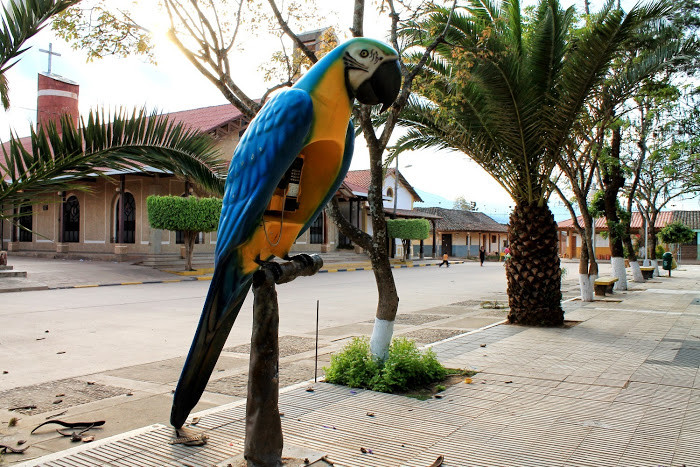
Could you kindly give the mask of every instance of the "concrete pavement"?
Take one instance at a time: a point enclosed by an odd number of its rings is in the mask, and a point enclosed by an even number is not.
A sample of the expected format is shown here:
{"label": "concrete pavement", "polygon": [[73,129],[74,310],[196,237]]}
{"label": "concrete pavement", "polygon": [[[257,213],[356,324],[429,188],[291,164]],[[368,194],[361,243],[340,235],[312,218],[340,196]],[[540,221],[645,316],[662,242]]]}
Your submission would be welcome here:
{"label": "concrete pavement", "polygon": [[[700,267],[687,266],[673,272],[673,278],[660,277],[643,284],[631,284],[632,290],[588,304],[573,299],[564,303],[568,324],[565,328],[547,329],[499,325],[460,334],[457,330],[502,319],[504,310],[484,310],[476,300],[406,312],[406,327],[399,331],[430,343],[445,365],[479,370],[470,384],[463,382],[447,389],[440,398],[423,401],[323,384],[314,384],[314,392],[305,391],[307,383],[285,389],[279,401],[286,443],[304,446],[323,452],[338,465],[428,466],[441,454],[445,465],[526,466],[572,465],[593,466],[691,466],[700,463],[700,430]],[[186,448],[166,444],[172,433],[164,421],[108,440],[104,437],[135,426],[123,414],[150,424],[149,412],[168,413],[170,388],[182,362],[174,359],[78,378],[102,385],[107,392],[121,387],[130,391],[69,408],[65,417],[71,420],[92,416],[110,420],[98,434],[101,440],[41,459],[30,460],[27,465],[215,465],[241,453],[244,433],[244,400],[236,389],[224,393],[208,391],[195,429],[206,431],[210,438],[207,446]],[[310,336],[296,336],[302,339],[281,341],[289,349],[281,362],[283,384],[298,381],[294,376],[309,374]],[[245,365],[245,345],[225,352],[220,386],[241,388],[241,367]],[[29,439],[33,454],[6,456],[11,462],[71,446],[49,429]],[[21,425],[31,427],[60,410],[55,409],[34,415],[22,415]],[[343,341],[324,340],[323,359]],[[4,441],[14,441],[17,431],[0,437]],[[571,288],[573,277],[567,277],[567,287]],[[2,422],[10,412],[0,412]]]}

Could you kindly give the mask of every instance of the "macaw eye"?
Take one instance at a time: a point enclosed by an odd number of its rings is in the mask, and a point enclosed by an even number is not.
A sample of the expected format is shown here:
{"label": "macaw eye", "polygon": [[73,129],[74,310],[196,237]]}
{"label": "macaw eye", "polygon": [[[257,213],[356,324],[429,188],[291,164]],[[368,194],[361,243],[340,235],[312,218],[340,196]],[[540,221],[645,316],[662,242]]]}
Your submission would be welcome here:
{"label": "macaw eye", "polygon": [[359,54],[361,58],[365,58],[369,56],[369,51],[366,49],[362,49]]}

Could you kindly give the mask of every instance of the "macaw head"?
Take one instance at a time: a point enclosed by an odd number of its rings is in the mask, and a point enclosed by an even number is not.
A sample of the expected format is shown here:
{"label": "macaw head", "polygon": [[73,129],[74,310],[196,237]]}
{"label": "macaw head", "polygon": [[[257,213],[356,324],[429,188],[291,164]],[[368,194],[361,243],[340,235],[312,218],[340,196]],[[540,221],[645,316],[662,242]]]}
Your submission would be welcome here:
{"label": "macaw head", "polygon": [[343,61],[345,69],[346,84],[351,95],[361,103],[370,105],[383,104],[381,112],[389,108],[397,97],[401,86],[401,74],[398,62],[398,53],[391,47],[379,41],[363,37],[351,39],[343,45]]}

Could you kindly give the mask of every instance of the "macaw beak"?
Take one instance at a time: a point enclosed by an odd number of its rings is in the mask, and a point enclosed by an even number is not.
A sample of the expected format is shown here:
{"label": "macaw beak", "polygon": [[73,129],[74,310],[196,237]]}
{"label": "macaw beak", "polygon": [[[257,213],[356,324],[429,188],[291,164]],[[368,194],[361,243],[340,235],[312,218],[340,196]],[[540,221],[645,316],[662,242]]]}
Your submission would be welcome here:
{"label": "macaw beak", "polygon": [[379,66],[371,77],[362,83],[355,94],[359,102],[370,105],[383,104],[380,112],[384,112],[393,104],[399,93],[401,86],[401,73],[397,59],[390,59]]}

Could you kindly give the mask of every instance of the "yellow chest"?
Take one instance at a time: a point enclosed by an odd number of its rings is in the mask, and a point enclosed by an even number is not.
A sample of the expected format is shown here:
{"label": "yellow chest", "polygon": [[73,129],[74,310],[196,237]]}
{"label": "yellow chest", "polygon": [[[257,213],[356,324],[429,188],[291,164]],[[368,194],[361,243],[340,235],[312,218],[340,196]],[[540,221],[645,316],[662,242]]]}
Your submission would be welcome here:
{"label": "yellow chest", "polygon": [[[254,261],[258,258],[265,260],[273,256],[280,257],[287,255],[302,229],[309,221],[327,195],[337,177],[343,161],[346,134],[351,113],[351,103],[347,93],[342,62],[329,69],[311,95],[314,111],[314,119],[308,143],[298,156],[302,161],[299,181],[293,189],[277,189],[270,202],[260,225],[249,240],[240,248],[243,271],[247,273],[254,271],[259,265]],[[294,209],[289,210],[285,209],[291,196]]]}

